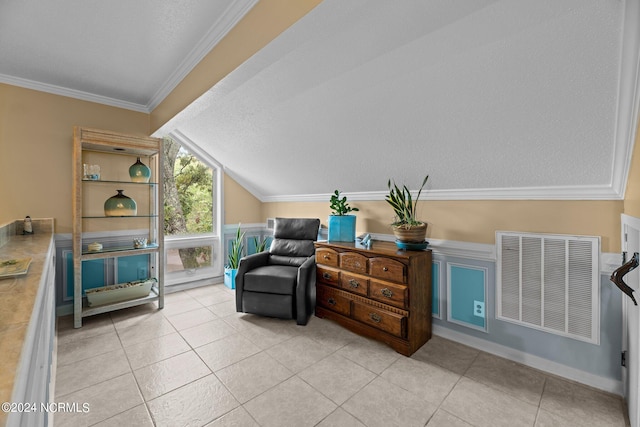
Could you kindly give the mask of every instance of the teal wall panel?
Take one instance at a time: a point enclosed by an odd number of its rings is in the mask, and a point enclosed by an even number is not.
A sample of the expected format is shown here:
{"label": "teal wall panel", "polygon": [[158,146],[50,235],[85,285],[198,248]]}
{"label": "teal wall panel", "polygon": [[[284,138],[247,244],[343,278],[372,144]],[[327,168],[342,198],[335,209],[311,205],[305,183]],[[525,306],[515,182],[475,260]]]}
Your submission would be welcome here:
{"label": "teal wall panel", "polygon": [[432,265],[432,315],[439,317],[441,316],[440,309],[440,262],[433,262]]}
{"label": "teal wall panel", "polygon": [[117,259],[117,282],[122,283],[145,279],[149,278],[149,254],[145,255],[140,255],[121,257]]}
{"label": "teal wall panel", "polygon": [[[105,286],[105,260],[101,259],[84,261],[83,260],[82,276],[83,290],[91,289]],[[67,271],[68,273],[66,277],[66,297],[73,298],[74,278],[73,255],[71,252],[66,255]]]}
{"label": "teal wall panel", "polygon": [[[118,258],[117,269],[118,282],[122,283],[147,278],[149,273],[149,255],[137,255],[135,256]],[[83,287],[83,291],[113,284],[114,283],[106,283],[107,271],[107,259],[91,260],[83,261],[82,275]],[[74,276],[73,259],[73,255],[70,251],[66,256],[66,281],[65,298],[73,299]],[[113,281],[113,272],[108,275]],[[142,275],[146,277],[139,277]]]}
{"label": "teal wall panel", "polygon": [[[486,270],[482,268],[477,268],[452,264],[449,264],[449,293],[448,297],[449,305],[449,321],[467,325],[482,329],[486,329]],[[484,315],[481,317],[474,314],[476,307],[476,302],[480,302],[484,307]]]}

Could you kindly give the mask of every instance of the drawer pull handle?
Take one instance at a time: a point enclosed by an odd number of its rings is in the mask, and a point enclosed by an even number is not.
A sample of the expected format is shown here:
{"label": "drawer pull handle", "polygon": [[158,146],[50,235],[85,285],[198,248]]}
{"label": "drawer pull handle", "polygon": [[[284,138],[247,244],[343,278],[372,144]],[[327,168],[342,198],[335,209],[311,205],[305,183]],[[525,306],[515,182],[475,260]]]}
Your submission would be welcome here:
{"label": "drawer pull handle", "polygon": [[385,288],[381,290],[381,294],[386,297],[388,298],[392,298],[393,296],[393,292],[387,288]]}
{"label": "drawer pull handle", "polygon": [[382,271],[387,272],[388,270],[388,268],[387,267],[383,267],[382,270]]}
{"label": "drawer pull handle", "polygon": [[350,279],[349,282],[350,287],[356,289],[354,288],[358,288],[359,284],[358,280]]}
{"label": "drawer pull handle", "polygon": [[326,254],[322,257],[326,260],[329,260],[330,258],[330,256]]}
{"label": "drawer pull handle", "polygon": [[323,278],[328,280],[331,279],[331,274],[327,272],[324,272],[323,274]]}
{"label": "drawer pull handle", "polygon": [[327,303],[333,306],[337,305],[336,304],[336,300],[332,298],[329,298],[327,301]]}
{"label": "drawer pull handle", "polygon": [[372,321],[376,323],[380,323],[382,319],[381,316],[375,313],[370,313],[369,316]]}

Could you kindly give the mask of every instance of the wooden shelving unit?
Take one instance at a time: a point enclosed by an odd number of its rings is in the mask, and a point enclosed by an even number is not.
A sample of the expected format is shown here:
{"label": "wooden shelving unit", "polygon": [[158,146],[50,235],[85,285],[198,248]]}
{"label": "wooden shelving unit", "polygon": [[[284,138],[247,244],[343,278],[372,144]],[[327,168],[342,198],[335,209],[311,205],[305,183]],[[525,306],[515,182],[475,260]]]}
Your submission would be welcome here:
{"label": "wooden shelving unit", "polygon": [[[123,134],[75,126],[73,149],[73,213],[74,327],[80,328],[84,317],[149,303],[156,302],[159,309],[164,307],[164,264],[162,260],[164,252],[163,217],[163,152],[161,139]],[[82,268],[85,261],[102,259],[106,261],[136,255],[149,255],[148,278],[156,277],[157,283],[146,297],[89,307],[84,296]],[[134,216],[104,216],[103,202],[114,193],[116,188],[135,193],[138,206],[138,214]],[[103,245],[103,250],[92,252],[86,246],[96,240],[89,235],[107,235],[111,232],[122,235],[131,231],[131,244]],[[152,174],[149,183],[131,182],[128,173],[128,165],[135,163],[137,157],[144,159],[143,163],[150,167]],[[85,179],[83,164],[93,161],[102,162],[100,180]],[[132,239],[140,236],[141,230],[149,242],[145,248],[135,248]]]}

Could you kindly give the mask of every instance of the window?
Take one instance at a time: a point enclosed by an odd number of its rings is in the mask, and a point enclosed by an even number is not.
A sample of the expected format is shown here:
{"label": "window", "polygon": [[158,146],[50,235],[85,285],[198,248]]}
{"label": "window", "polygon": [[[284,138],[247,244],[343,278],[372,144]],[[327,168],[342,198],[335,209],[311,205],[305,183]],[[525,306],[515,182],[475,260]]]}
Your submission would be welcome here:
{"label": "window", "polygon": [[220,205],[221,169],[213,159],[195,154],[196,148],[192,142],[183,137],[170,136],[164,138],[165,170],[164,193],[165,269],[166,285],[182,284],[188,282],[222,276],[222,267],[220,245]]}

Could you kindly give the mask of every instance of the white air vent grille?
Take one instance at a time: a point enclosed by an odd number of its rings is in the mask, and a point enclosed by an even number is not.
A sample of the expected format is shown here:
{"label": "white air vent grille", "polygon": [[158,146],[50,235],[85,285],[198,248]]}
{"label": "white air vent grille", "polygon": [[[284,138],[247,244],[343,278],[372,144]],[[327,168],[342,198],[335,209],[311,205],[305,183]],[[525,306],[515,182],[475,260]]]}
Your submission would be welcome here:
{"label": "white air vent grille", "polygon": [[599,340],[599,237],[594,237],[498,232],[496,237],[497,247],[497,318],[503,320],[598,344]]}

